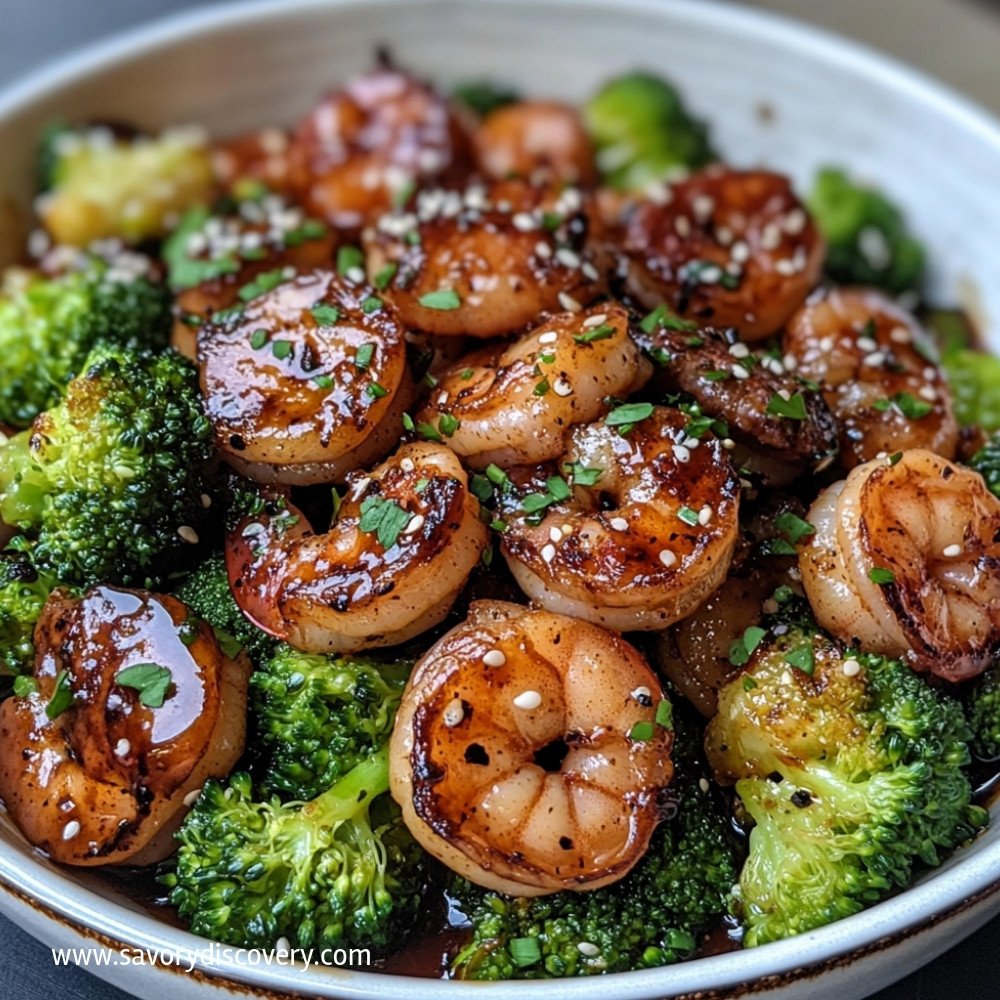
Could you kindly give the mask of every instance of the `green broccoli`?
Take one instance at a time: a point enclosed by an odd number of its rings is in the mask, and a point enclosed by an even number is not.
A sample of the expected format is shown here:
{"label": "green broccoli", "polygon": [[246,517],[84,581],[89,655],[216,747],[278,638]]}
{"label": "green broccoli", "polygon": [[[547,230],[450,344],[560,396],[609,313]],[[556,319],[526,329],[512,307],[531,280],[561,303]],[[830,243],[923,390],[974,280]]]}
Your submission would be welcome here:
{"label": "green broccoli", "polygon": [[728,811],[719,801],[719,795],[700,779],[701,727],[679,704],[675,709],[675,760],[678,770],[675,782],[680,801],[676,815],[658,828],[643,860],[620,882],[588,892],[564,892],[542,897],[514,898],[476,887],[461,879],[454,880],[451,896],[472,925],[472,940],[455,959],[453,972],[461,978],[482,980],[557,978],[623,971],[666,965],[693,955],[700,935],[726,915],[729,896],[739,870],[737,852],[729,831]]}
{"label": "green broccoli", "polygon": [[56,403],[69,378],[79,371],[89,352],[99,343],[155,348],[166,346],[171,325],[170,298],[164,287],[93,258],[86,260],[83,266],[52,278],[26,270],[12,269],[6,273],[0,298],[0,422],[16,428],[25,428],[36,415]]}
{"label": "green broccoli", "polygon": [[211,427],[202,410],[194,365],[173,351],[160,354],[103,346],[91,353],[59,404],[37,417],[31,428],[14,436],[0,450],[0,518],[34,539],[33,564],[65,584],[84,586],[101,583],[150,585],[165,576],[181,551],[190,550],[205,516],[206,463],[211,454]]}
{"label": "green broccoli", "polygon": [[43,192],[36,203],[42,223],[57,243],[83,247],[98,239],[113,237],[132,244],[163,235],[177,215],[191,206],[211,199],[214,183],[210,152],[205,135],[195,129],[170,129],[157,136],[139,135],[130,139],[104,126],[72,128],[55,126],[45,131],[39,155],[39,173]]}
{"label": "green broccoli", "polygon": [[978,678],[965,697],[969,719],[973,734],[972,746],[977,756],[985,760],[995,760],[1000,758],[1000,661],[997,661]]}
{"label": "green broccoli", "polygon": [[160,882],[169,888],[169,899],[194,933],[235,946],[272,948],[282,936],[296,947],[366,946],[378,953],[397,943],[416,918],[425,886],[425,856],[408,834],[397,808],[388,795],[388,750],[384,748],[354,765],[328,790],[306,804],[254,799],[250,775],[238,772],[226,782],[208,781],[177,834],[181,846],[169,870],[160,875]]}
{"label": "green broccoli", "polygon": [[584,121],[597,151],[597,165],[605,183],[622,190],[635,191],[668,177],[674,171],[700,168],[716,159],[705,124],[691,116],[675,87],[651,73],[632,72],[613,79],[588,101],[583,110]]}
{"label": "green broccoli", "polygon": [[966,426],[977,425],[987,431],[1000,430],[1000,357],[969,349],[962,349],[945,354],[941,360],[951,386],[955,414],[960,424]]}
{"label": "green broccoli", "polygon": [[747,667],[720,690],[719,713],[706,731],[706,749],[719,781],[734,784],[744,811],[755,823],[749,839],[749,856],[740,877],[735,906],[745,925],[745,945],[754,946],[804,932],[857,912],[910,881],[918,864],[937,866],[945,853],[972,837],[986,821],[985,811],[971,804],[971,787],[963,769],[969,763],[969,730],[957,701],[933,690],[904,663],[869,654],[846,653],[812,630],[779,626],[756,648]]}
{"label": "green broccoli", "polygon": [[0,555],[0,675],[30,674],[33,670],[35,661],[34,628],[55,583],[51,577],[38,571],[31,561],[30,548],[22,539],[16,537]]}
{"label": "green broccoli", "polygon": [[251,677],[251,710],[256,726],[256,745],[267,761],[260,780],[262,792],[296,800],[311,799],[322,792],[372,752],[388,741],[395,713],[412,664],[403,662],[387,665],[360,659],[306,654],[282,644],[272,658],[261,666]]}
{"label": "green broccoli", "polygon": [[236,603],[230,586],[224,556],[215,553],[199,563],[177,588],[175,594],[193,613],[207,622],[218,632],[225,633],[246,650],[255,665],[261,664],[273,654],[277,642],[245,617]]}
{"label": "green broccoli", "polygon": [[925,272],[925,252],[922,244],[909,233],[902,212],[881,191],[855,183],[839,168],[825,167],[817,175],[807,203],[827,243],[826,273],[834,282],[876,286],[894,294],[921,290]]}
{"label": "green broccoli", "polygon": [[970,467],[982,475],[989,489],[996,495],[1000,497],[1000,433],[995,433],[985,444],[969,461]]}

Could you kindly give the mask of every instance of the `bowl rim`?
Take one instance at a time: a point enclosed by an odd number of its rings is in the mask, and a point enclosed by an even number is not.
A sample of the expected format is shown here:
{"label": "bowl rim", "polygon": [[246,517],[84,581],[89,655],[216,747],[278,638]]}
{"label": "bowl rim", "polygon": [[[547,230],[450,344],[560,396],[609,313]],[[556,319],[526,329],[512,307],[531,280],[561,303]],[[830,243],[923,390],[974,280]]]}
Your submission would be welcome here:
{"label": "bowl rim", "polygon": [[[829,963],[888,945],[989,898],[1000,888],[1000,839],[992,843],[964,848],[952,867],[934,872],[901,893],[851,917],[789,939],[758,947],[653,969],[568,980],[506,982],[500,987],[528,1000],[605,1000],[609,992],[620,999],[731,990],[756,980],[808,976]],[[935,109],[1000,154],[1000,122],[986,109],[921,71],[864,44],[771,11],[745,7],[719,0],[547,0],[550,6],[613,8],[624,17],[639,13],[708,28],[723,24],[749,41],[765,38],[864,78],[875,85]],[[188,10],[132,28],[51,61],[0,91],[0,122],[25,111],[65,87],[157,50],[240,23],[279,21],[288,14],[355,8],[385,8],[413,2],[447,7],[456,3],[522,7],[526,0],[239,0]],[[0,881],[15,899],[105,945],[196,952],[212,947],[209,941],[105,898],[38,856],[0,854]],[[402,998],[481,998],[484,985],[325,967],[320,970],[247,965],[218,957],[196,968],[207,982],[243,984],[269,991],[305,990],[326,996]]]}

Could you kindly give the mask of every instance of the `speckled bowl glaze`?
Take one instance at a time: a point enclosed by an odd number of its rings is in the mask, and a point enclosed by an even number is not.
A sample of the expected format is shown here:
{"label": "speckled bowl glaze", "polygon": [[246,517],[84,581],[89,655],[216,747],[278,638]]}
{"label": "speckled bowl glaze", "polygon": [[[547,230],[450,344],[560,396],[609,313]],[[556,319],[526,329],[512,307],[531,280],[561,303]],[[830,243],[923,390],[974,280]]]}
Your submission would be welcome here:
{"label": "speckled bowl glaze", "polygon": [[[297,118],[328,86],[366,67],[376,45],[388,44],[406,66],[444,83],[483,75],[514,83],[530,93],[579,101],[607,76],[624,69],[647,66],[680,82],[692,107],[712,121],[719,149],[736,165],[765,165],[788,172],[803,185],[819,163],[840,162],[886,187],[904,205],[917,232],[932,248],[934,297],[969,308],[992,345],[1000,350],[1000,197],[1000,127],[984,113],[918,74],[853,44],[766,14],[702,0],[278,0],[216,7],[133,33],[69,59],[0,96],[0,264],[12,258],[23,237],[35,141],[40,127],[53,117],[123,119],[154,128],[169,123],[202,122],[218,135]],[[402,978],[324,968],[253,967],[228,960],[188,973],[162,967],[110,965],[92,971],[140,997],[270,997],[291,992],[324,997],[368,997],[383,1000],[480,1000],[489,995],[538,1000],[777,997],[787,1000],[856,1000],[887,985],[943,952],[1000,910],[1000,824],[911,889],[852,918],[785,942],[644,972],[572,981],[482,985]],[[52,945],[200,950],[207,943],[162,922],[90,874],[59,869],[31,850],[5,817],[0,815],[0,909],[29,932]]]}

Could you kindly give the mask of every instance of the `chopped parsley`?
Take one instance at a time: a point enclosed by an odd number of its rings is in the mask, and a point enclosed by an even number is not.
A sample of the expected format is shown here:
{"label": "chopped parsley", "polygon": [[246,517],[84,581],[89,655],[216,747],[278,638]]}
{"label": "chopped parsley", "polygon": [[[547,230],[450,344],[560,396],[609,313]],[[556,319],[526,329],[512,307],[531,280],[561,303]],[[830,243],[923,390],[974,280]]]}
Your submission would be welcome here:
{"label": "chopped parsley", "polygon": [[337,254],[336,265],[337,271],[340,276],[346,276],[349,271],[356,267],[362,267],[364,262],[364,257],[361,250],[354,246],[346,245],[339,248]]}
{"label": "chopped parsley", "polygon": [[887,585],[895,582],[895,574],[893,570],[885,567],[874,567],[869,571],[868,576],[871,581],[879,585]]}
{"label": "chopped parsley", "polygon": [[751,656],[767,633],[765,629],[758,626],[750,626],[744,630],[742,637],[732,643],[729,650],[729,659],[731,664],[735,666],[742,666],[748,662]]}
{"label": "chopped parsley", "polygon": [[53,693],[45,708],[46,716],[52,721],[71,707],[74,699],[73,693],[70,684],[70,678],[68,672],[64,669],[57,674]]}
{"label": "chopped parsley", "polygon": [[784,662],[808,675],[813,675],[815,667],[815,654],[812,641],[808,641],[798,646],[787,653],[784,658]]}
{"label": "chopped parsley", "polygon": [[382,547],[387,550],[396,544],[400,534],[410,519],[409,513],[394,500],[373,496],[365,499],[361,504],[361,517],[359,523],[359,529],[367,533],[375,533]]}
{"label": "chopped parsley", "polygon": [[800,420],[807,420],[807,410],[804,396],[800,393],[795,393],[787,400],[776,392],[770,399],[766,408],[766,413],[789,419]]}
{"label": "chopped parsley", "polygon": [[115,680],[120,686],[131,688],[139,692],[139,701],[144,707],[157,708],[163,705],[172,681],[171,671],[167,667],[154,663],[138,663],[118,671],[115,676]]}
{"label": "chopped parsley", "polygon": [[654,408],[652,403],[645,402],[641,403],[622,404],[617,406],[605,417],[606,426],[619,427],[619,433],[624,436],[631,432],[636,423],[646,419],[652,415]]}
{"label": "chopped parsley", "polygon": [[660,304],[639,323],[643,332],[650,333],[660,327],[670,330],[688,332],[697,330],[697,323],[683,319],[671,311],[665,304]]}
{"label": "chopped parsley", "polygon": [[317,323],[321,326],[331,326],[338,321],[340,314],[338,309],[331,305],[324,303],[319,303],[311,308],[310,312]]}
{"label": "chopped parsley", "polygon": [[813,525],[789,511],[781,514],[773,521],[776,528],[793,546],[804,538],[816,533]]}
{"label": "chopped parsley", "polygon": [[277,340],[272,343],[272,352],[274,357],[279,360],[284,360],[290,357],[293,352],[293,346],[291,342],[286,340]]}
{"label": "chopped parsley", "polygon": [[574,484],[582,486],[593,486],[599,481],[603,474],[604,469],[599,467],[588,467],[579,462],[575,462],[563,464],[563,471],[573,480]]}
{"label": "chopped parsley", "polygon": [[420,297],[419,302],[424,307],[436,310],[447,311],[457,309],[461,304],[461,300],[458,294],[452,289],[442,289],[428,293]]}
{"label": "chopped parsley", "polygon": [[398,269],[398,265],[394,262],[389,262],[380,269],[374,277],[373,283],[377,289],[382,290],[386,289],[395,275]]}

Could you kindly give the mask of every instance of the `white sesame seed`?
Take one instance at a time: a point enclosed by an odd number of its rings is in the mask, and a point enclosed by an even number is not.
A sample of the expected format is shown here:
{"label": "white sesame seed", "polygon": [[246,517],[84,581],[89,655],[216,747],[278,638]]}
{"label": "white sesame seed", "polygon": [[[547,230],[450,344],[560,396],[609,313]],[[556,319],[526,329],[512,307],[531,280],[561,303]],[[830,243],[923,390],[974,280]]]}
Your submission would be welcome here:
{"label": "white sesame seed", "polygon": [[727,450],[733,450],[735,447],[735,443],[732,439],[727,437],[722,440],[722,446]]}
{"label": "white sesame seed", "polygon": [[446,727],[452,728],[461,723],[464,717],[464,708],[460,699],[456,696],[445,708],[442,717],[444,723]]}
{"label": "white sesame seed", "polygon": [[797,366],[797,360],[791,353],[783,355],[782,362],[784,368],[789,371],[794,371]]}
{"label": "white sesame seed", "polygon": [[552,254],[552,250],[550,245],[541,239],[536,244],[534,249],[535,255],[541,258],[546,259],[550,258]]}
{"label": "white sesame seed", "polygon": [[673,455],[678,462],[685,464],[690,461],[690,450],[682,444],[675,444],[672,448]]}
{"label": "white sesame seed", "polygon": [[519,212],[514,215],[511,221],[515,228],[521,231],[530,231],[537,228],[536,221],[530,213],[524,212]]}
{"label": "white sesame seed", "polygon": [[875,367],[881,366],[885,362],[886,358],[884,352],[877,351],[867,355],[864,359],[865,364]]}
{"label": "white sesame seed", "polygon": [[741,365],[733,365],[732,374],[737,380],[747,380],[750,376],[750,371]]}
{"label": "white sesame seed", "polygon": [[603,325],[607,320],[607,313],[600,313],[589,316],[585,319],[582,324],[583,327],[588,329]]}
{"label": "white sesame seed", "polygon": [[567,397],[572,394],[573,390],[572,385],[565,379],[561,377],[554,382],[552,387],[554,392],[561,397]]}
{"label": "white sesame seed", "polygon": [[699,779],[699,786],[700,790],[704,793],[708,792],[710,788],[709,782],[703,777]]}
{"label": "white sesame seed", "polygon": [[579,312],[582,308],[581,304],[575,299],[567,293],[561,291],[558,296],[558,300],[563,309],[573,312]]}
{"label": "white sesame seed", "polygon": [[424,516],[420,514],[417,514],[412,517],[404,530],[404,534],[411,535],[419,531],[423,526],[425,522]]}
{"label": "white sesame seed", "polygon": [[775,250],[781,243],[781,233],[777,225],[772,223],[765,226],[762,232],[761,239],[761,247],[766,250]]}
{"label": "white sesame seed", "polygon": [[552,563],[556,553],[555,547],[551,544],[546,544],[541,551],[541,558],[547,563]]}
{"label": "white sesame seed", "polygon": [[609,520],[609,525],[613,530],[621,532],[628,530],[628,521],[622,517],[614,517]]}
{"label": "white sesame seed", "polygon": [[659,558],[662,564],[668,568],[676,564],[677,560],[676,556],[671,550],[662,550],[659,554]]}
{"label": "white sesame seed", "polygon": [[860,663],[855,659],[851,659],[845,660],[842,666],[842,671],[845,676],[850,677],[856,676],[860,673],[861,667]]}
{"label": "white sesame seed", "polygon": [[677,234],[683,238],[685,238],[689,236],[691,232],[691,227],[689,219],[686,216],[680,215],[675,220],[674,226]]}
{"label": "white sesame seed", "polygon": [[565,537],[572,534],[573,529],[571,525],[565,522],[561,527],[562,532]]}
{"label": "white sesame seed", "polygon": [[415,463],[409,457],[405,457],[400,460],[400,468],[407,473],[413,472],[415,468]]}
{"label": "white sesame seed", "polygon": [[351,283],[358,284],[365,282],[365,274],[363,270],[360,266],[353,266],[347,270],[345,276]]}
{"label": "white sesame seed", "polygon": [[355,483],[353,494],[354,498],[357,498],[363,495],[372,481],[370,477],[363,477]]}
{"label": "white sesame seed", "polygon": [[131,748],[131,745],[128,739],[123,738],[118,740],[115,746],[114,751],[115,756],[121,758],[126,756],[129,752]]}
{"label": "white sesame seed", "polygon": [[794,260],[787,258],[778,259],[774,264],[774,268],[777,273],[783,276],[790,276],[796,273],[798,269]]}
{"label": "white sesame seed", "polygon": [[194,789],[186,794],[183,800],[183,804],[188,807],[192,806],[201,794],[201,787]]}
{"label": "white sesame seed", "polygon": [[448,399],[448,394],[444,391],[439,393],[437,400],[437,405],[442,406],[447,403]]}
{"label": "white sesame seed", "polygon": [[504,665],[506,661],[505,653],[498,649],[491,649],[483,655],[482,660],[485,666],[494,667],[499,667]]}
{"label": "white sesame seed", "polygon": [[541,334],[538,339],[539,344],[550,344],[556,342],[558,338],[558,334],[553,331],[548,331]]}
{"label": "white sesame seed", "polygon": [[738,358],[744,358],[748,357],[750,352],[748,346],[742,342],[738,342],[733,344],[729,347],[728,352],[731,356]]}
{"label": "white sesame seed", "polygon": [[920,396],[925,400],[929,402],[934,402],[937,398],[937,394],[935,389],[929,385],[924,385],[919,389],[918,394]]}
{"label": "white sesame seed", "polygon": [[582,955],[589,957],[594,957],[600,954],[600,950],[598,946],[590,942],[583,941],[578,943],[577,948]]}
{"label": "white sesame seed", "polygon": [[562,541],[563,534],[561,528],[557,526],[550,527],[549,535],[550,541],[554,543],[558,543]]}
{"label": "white sesame seed", "polygon": [[832,350],[834,346],[834,338],[831,336],[825,336],[819,340],[818,346],[822,352],[828,352]]}
{"label": "white sesame seed", "polygon": [[538,708],[542,700],[540,693],[533,690],[527,690],[517,695],[513,700],[513,704],[520,709],[531,710]]}
{"label": "white sesame seed", "polygon": [[943,549],[943,554],[945,557],[952,558],[959,556],[963,550],[960,544],[951,544]]}
{"label": "white sesame seed", "polygon": [[596,268],[590,261],[584,260],[581,264],[580,269],[583,275],[590,281],[597,281],[599,274]]}
{"label": "white sesame seed", "polygon": [[699,195],[692,200],[692,210],[695,217],[699,223],[703,224],[708,221],[711,216],[715,206],[715,200],[707,195]]}
{"label": "white sesame seed", "polygon": [[790,686],[793,684],[793,677],[790,671],[784,670],[781,675],[780,680],[783,685]]}
{"label": "white sesame seed", "polygon": [[782,388],[777,390],[777,394],[786,401],[790,400],[790,393],[788,389]]}
{"label": "white sesame seed", "polygon": [[196,546],[200,541],[198,533],[191,527],[186,525],[182,525],[177,530],[178,535],[183,541]]}
{"label": "white sesame seed", "polygon": [[576,268],[580,266],[581,260],[579,255],[572,250],[566,247],[560,247],[556,252],[556,260],[568,268]]}
{"label": "white sesame seed", "polygon": [[750,249],[747,243],[741,240],[733,244],[730,251],[730,256],[732,261],[738,264],[742,264],[747,262],[750,256]]}
{"label": "white sesame seed", "polygon": [[864,336],[862,336],[857,339],[857,346],[862,350],[866,352],[872,352],[876,350],[878,345],[874,339]]}
{"label": "white sesame seed", "polygon": [[211,507],[213,502],[212,497],[204,492],[200,497],[200,501],[203,508],[207,509]]}
{"label": "white sesame seed", "polygon": [[76,820],[71,820],[65,824],[62,833],[62,838],[65,842],[71,840],[79,834],[81,829],[81,824]]}
{"label": "white sesame seed", "polygon": [[714,512],[712,507],[706,504],[699,510],[698,517],[699,524],[703,526],[707,525],[711,520]]}
{"label": "white sesame seed", "polygon": [[651,690],[645,686],[639,686],[630,692],[630,696],[637,701],[641,701],[651,699]]}
{"label": "white sesame seed", "polygon": [[912,338],[909,330],[904,327],[895,327],[890,332],[889,337],[894,343],[901,344],[906,344],[910,342]]}

